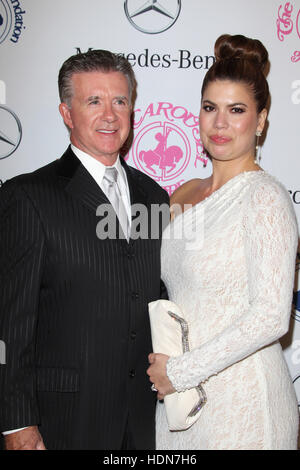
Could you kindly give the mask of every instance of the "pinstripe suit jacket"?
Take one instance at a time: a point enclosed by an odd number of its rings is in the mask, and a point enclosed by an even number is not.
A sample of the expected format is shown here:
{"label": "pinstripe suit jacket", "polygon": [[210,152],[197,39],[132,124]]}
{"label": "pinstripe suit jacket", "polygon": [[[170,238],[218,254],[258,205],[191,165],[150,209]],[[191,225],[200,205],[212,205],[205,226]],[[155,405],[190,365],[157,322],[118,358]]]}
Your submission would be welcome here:
{"label": "pinstripe suit jacket", "polygon": [[[146,372],[148,365],[147,356],[152,350],[147,306],[148,302],[160,298],[160,239],[115,240],[100,240],[96,235],[97,218],[96,209],[99,204],[108,202],[104,194],[69,147],[62,158],[30,174],[19,176],[6,182],[0,190],[0,280],[0,338],[6,344],[6,365],[0,365],[0,431],[38,424],[47,449],[120,449],[127,418],[138,450],[154,448],[154,423],[155,401]],[[168,195],[152,179],[122,162],[126,170],[130,191],[131,203],[152,204],[168,203]]]}

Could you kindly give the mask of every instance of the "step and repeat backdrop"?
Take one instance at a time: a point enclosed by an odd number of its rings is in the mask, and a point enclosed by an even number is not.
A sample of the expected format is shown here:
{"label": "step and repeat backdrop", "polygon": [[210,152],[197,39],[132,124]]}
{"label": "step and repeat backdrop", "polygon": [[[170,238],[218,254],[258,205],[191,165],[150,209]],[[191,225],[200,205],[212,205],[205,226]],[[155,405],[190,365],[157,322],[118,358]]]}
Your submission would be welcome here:
{"label": "step and repeat backdrop", "polygon": [[[300,223],[300,0],[284,1],[278,0],[111,0],[0,0],[0,186],[6,180],[16,175],[34,170],[61,156],[69,142],[67,131],[58,112],[57,74],[64,60],[73,54],[93,49],[106,49],[123,54],[131,63],[136,74],[138,85],[133,127],[134,131],[131,147],[126,157],[128,163],[148,174],[170,193],[189,179],[207,177],[211,172],[211,164],[203,157],[198,125],[201,84],[205,74],[214,61],[214,41],[222,33],[241,34],[260,39],[269,51],[271,65],[268,78],[272,97],[267,129],[262,150],[262,167],[283,182],[289,192]],[[300,280],[298,284],[300,249],[297,261],[293,309],[289,333],[281,340],[300,405]]]}

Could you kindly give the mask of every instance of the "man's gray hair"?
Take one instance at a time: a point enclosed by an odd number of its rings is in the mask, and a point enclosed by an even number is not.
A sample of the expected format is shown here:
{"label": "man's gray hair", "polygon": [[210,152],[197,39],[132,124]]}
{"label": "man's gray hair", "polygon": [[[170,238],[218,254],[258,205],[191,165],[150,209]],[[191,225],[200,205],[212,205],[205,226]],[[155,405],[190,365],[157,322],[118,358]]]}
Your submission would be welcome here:
{"label": "man's gray hair", "polygon": [[136,81],[134,73],[129,61],[119,54],[115,54],[109,51],[103,50],[89,50],[88,52],[76,54],[67,59],[63,64],[59,72],[58,83],[60,100],[65,103],[70,107],[73,94],[72,79],[73,74],[78,73],[99,71],[102,72],[109,72],[116,71],[122,73],[127,78],[129,89],[129,94],[130,102],[135,99],[136,85]]}

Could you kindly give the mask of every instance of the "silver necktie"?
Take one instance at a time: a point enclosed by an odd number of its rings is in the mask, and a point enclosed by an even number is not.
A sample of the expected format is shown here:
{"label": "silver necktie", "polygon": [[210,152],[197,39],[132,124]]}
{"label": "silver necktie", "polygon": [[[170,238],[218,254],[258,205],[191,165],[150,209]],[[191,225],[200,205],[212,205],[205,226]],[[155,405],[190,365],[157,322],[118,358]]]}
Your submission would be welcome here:
{"label": "silver necktie", "polygon": [[121,194],[117,181],[119,176],[116,168],[112,167],[105,168],[105,173],[103,178],[103,182],[105,186],[106,195],[113,207],[115,211],[124,234],[127,241],[129,236],[128,217],[127,213]]}

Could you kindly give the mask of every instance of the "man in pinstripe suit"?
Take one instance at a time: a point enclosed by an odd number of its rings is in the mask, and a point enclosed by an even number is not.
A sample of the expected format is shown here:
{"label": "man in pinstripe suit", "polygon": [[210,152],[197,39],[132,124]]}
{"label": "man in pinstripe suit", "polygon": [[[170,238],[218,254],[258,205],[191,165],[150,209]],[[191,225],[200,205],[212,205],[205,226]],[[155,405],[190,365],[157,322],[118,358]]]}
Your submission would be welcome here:
{"label": "man in pinstripe suit", "polygon": [[[60,159],[30,174],[18,176],[5,183],[0,191],[0,280],[0,337],[6,346],[6,364],[0,365],[0,429],[4,434],[6,449],[154,449],[154,425],[155,397],[146,374],[148,354],[152,351],[147,303],[160,297],[160,227],[158,237],[130,238],[131,208],[133,204],[140,204],[147,209],[145,222],[151,234],[150,205],[168,204],[168,196],[154,181],[126,164],[120,157],[120,151],[129,136],[135,80],[130,64],[123,58],[107,51],[91,51],[68,58],[59,74],[60,112],[70,132],[71,145]],[[99,220],[97,209],[102,204],[113,204],[120,221],[118,234],[102,239],[95,235]],[[107,168],[113,168],[119,199],[115,206],[107,191]],[[121,226],[121,206],[127,222]]]}

